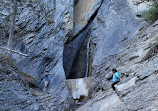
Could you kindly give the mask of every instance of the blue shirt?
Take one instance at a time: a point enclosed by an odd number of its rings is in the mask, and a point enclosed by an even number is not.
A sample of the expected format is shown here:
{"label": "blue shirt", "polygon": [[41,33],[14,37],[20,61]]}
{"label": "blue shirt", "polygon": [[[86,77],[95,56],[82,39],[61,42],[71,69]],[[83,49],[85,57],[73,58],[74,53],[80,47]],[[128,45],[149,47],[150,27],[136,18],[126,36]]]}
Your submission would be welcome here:
{"label": "blue shirt", "polygon": [[119,80],[119,72],[115,72],[113,75],[112,81],[115,82],[118,80]]}

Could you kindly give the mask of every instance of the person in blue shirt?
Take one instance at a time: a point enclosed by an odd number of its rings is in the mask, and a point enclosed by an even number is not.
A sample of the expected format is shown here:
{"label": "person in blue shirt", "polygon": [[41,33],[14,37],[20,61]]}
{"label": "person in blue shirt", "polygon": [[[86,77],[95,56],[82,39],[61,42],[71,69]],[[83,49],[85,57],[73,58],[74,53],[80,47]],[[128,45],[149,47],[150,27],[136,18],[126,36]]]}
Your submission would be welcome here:
{"label": "person in blue shirt", "polygon": [[112,81],[113,82],[111,86],[112,86],[113,90],[115,91],[115,89],[114,85],[118,83],[120,80],[119,76],[119,72],[115,69],[112,69],[113,74]]}

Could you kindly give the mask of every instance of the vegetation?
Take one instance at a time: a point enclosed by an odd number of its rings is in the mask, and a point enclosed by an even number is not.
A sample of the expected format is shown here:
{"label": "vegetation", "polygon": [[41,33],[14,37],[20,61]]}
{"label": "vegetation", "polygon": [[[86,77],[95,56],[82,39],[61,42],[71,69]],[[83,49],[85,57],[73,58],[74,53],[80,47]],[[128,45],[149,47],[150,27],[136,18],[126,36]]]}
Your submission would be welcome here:
{"label": "vegetation", "polygon": [[37,0],[39,1],[35,0],[29,0],[30,3],[33,3],[37,5],[33,6],[33,4],[30,10],[31,12],[32,10],[35,14],[36,16],[37,14],[38,18],[42,17],[43,18],[47,21],[48,25],[55,23],[54,22],[54,18],[53,20],[52,15],[53,17],[52,12],[55,11],[55,8],[51,9],[50,8],[46,6],[46,4],[41,1],[43,0]]}
{"label": "vegetation", "polygon": [[30,3],[34,2],[32,1],[34,0],[29,0]]}
{"label": "vegetation", "polygon": [[158,0],[151,0],[149,1],[154,1],[154,2],[151,8],[147,10],[142,13],[142,16],[144,20],[149,22],[153,22],[158,19]]}
{"label": "vegetation", "polygon": [[0,1],[0,13],[1,11],[0,16],[0,20],[7,22],[9,22],[11,17],[11,14],[9,14],[3,13],[6,12],[1,10],[5,9],[8,9],[9,11],[11,10],[7,7],[12,6],[10,4],[12,3],[8,1],[3,2],[5,1]]}
{"label": "vegetation", "polygon": [[5,15],[5,19],[8,23],[10,21],[11,15],[7,15],[6,17]]}
{"label": "vegetation", "polygon": [[22,76],[23,75],[25,77],[29,78],[33,80],[35,80],[35,78],[26,73],[22,72],[20,72]]}
{"label": "vegetation", "polygon": [[46,20],[47,20],[49,25],[54,23],[54,19],[49,17],[50,18],[46,18]]}

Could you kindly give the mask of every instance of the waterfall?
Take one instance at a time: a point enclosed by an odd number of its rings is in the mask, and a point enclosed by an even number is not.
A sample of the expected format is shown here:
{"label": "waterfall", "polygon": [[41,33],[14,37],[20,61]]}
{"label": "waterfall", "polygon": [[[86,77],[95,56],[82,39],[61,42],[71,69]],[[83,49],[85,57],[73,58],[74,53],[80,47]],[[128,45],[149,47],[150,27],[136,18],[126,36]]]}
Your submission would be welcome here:
{"label": "waterfall", "polygon": [[86,68],[85,77],[88,77],[89,64],[89,54],[90,42],[90,38],[89,36],[87,43],[87,48],[86,61]]}

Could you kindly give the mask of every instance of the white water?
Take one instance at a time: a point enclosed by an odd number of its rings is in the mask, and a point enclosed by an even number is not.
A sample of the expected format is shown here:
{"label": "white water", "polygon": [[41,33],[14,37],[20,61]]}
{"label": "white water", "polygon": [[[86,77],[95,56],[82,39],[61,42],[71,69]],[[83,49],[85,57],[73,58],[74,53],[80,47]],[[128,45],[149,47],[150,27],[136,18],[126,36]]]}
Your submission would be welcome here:
{"label": "white water", "polygon": [[89,36],[87,43],[87,48],[86,61],[86,68],[85,77],[88,77],[89,64],[89,54],[90,42],[90,38]]}

